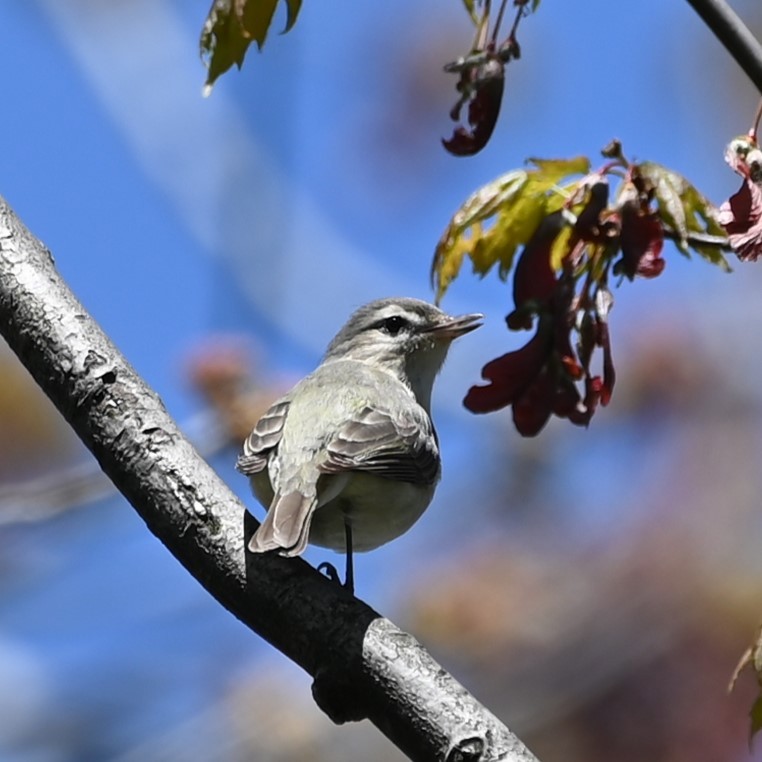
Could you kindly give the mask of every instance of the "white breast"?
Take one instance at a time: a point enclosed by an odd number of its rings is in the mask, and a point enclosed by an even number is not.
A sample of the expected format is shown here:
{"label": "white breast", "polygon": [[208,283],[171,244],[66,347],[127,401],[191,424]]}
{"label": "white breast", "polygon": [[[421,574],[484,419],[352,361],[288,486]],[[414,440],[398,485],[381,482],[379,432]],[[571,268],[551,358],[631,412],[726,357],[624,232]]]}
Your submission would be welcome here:
{"label": "white breast", "polygon": [[309,540],[312,544],[345,552],[345,516],[352,527],[353,551],[368,551],[380,546],[404,534],[420,517],[430,503],[434,493],[435,485],[425,486],[393,481],[370,474],[354,472],[339,495],[316,510],[312,522]]}

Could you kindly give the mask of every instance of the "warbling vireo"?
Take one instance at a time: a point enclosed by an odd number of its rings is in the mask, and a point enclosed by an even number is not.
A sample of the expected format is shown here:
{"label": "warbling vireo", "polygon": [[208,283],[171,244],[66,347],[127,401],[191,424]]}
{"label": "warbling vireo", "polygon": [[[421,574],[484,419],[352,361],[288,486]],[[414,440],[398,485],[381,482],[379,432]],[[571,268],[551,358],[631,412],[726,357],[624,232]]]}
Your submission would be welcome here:
{"label": "warbling vireo", "polygon": [[[353,590],[352,552],[374,549],[406,532],[428,507],[440,476],[440,457],[437,437],[430,415],[431,389],[452,341],[480,326],[481,314],[451,317],[433,305],[409,297],[376,300],[356,310],[329,345],[321,365],[266,411],[246,440],[236,468],[250,478],[254,494],[269,512],[249,543],[250,552],[276,551],[288,557],[302,554],[308,542],[347,553],[346,586]],[[335,576],[331,565],[320,564]]]}

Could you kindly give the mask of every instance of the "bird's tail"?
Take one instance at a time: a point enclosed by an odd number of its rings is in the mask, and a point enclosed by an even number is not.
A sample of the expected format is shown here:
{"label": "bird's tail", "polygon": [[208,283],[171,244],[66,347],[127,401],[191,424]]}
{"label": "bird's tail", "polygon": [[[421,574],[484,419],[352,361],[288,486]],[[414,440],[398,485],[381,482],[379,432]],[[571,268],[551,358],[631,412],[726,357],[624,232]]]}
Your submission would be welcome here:
{"label": "bird's tail", "polygon": [[249,551],[256,553],[277,550],[281,555],[288,556],[300,555],[306,549],[312,517],[317,504],[317,495],[307,496],[297,490],[284,495],[276,494],[264,520],[249,541]]}

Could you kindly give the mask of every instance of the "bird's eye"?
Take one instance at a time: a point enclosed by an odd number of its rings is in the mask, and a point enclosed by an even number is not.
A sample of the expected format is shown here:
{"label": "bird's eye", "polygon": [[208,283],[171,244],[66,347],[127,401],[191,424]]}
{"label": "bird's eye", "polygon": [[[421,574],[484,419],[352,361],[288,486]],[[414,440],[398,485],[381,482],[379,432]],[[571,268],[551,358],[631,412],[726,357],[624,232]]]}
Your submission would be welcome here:
{"label": "bird's eye", "polygon": [[380,322],[379,327],[381,330],[393,336],[397,335],[403,329],[408,326],[408,321],[399,315],[395,315],[390,317],[389,317]]}

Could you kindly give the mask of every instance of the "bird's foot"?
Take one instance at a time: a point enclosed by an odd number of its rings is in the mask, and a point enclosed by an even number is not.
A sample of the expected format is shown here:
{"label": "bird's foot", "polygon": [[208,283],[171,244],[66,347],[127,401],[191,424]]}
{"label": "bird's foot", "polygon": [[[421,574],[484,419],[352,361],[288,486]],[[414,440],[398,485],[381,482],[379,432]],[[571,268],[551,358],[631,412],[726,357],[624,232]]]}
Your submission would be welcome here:
{"label": "bird's foot", "polygon": [[335,566],[328,562],[322,562],[317,568],[318,571],[325,574],[326,577],[334,583],[341,585],[342,584],[337,570]]}
{"label": "bird's foot", "polygon": [[330,581],[343,587],[353,594],[354,590],[353,580],[350,575],[346,581],[342,583],[338,572],[335,566],[328,562],[324,562],[317,566],[318,571],[325,574],[325,575]]}

